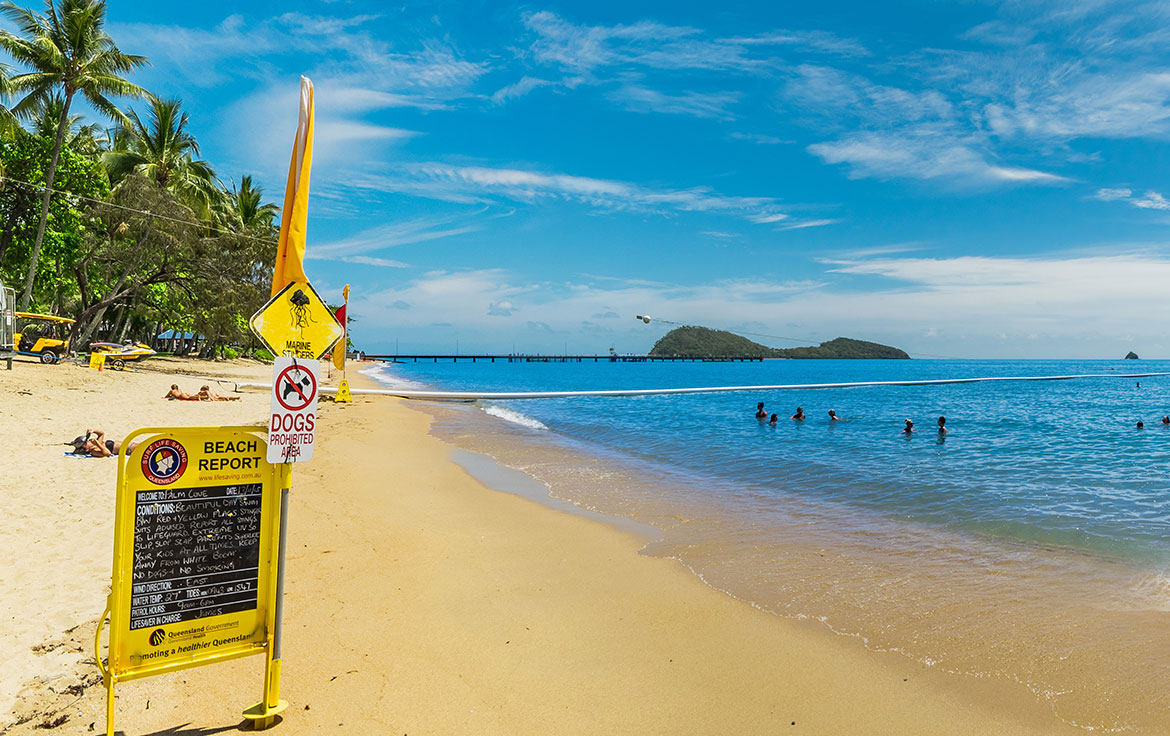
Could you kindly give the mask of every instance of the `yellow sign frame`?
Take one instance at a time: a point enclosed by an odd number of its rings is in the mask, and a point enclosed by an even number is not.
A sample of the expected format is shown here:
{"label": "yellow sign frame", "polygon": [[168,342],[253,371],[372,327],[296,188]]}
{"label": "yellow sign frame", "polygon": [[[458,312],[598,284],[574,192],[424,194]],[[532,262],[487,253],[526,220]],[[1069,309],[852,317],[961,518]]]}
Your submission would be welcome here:
{"label": "yellow sign frame", "polygon": [[[249,325],[253,332],[275,356],[292,355],[293,357],[319,360],[335,346],[344,336],[345,328],[308,281],[293,281],[286,285],[249,319]],[[293,324],[297,321],[302,322],[299,327]]]}
{"label": "yellow sign frame", "polygon": [[[117,487],[111,591],[95,636],[95,655],[107,692],[107,734],[114,735],[114,687],[118,683],[258,654],[267,655],[262,698],[253,717],[261,728],[272,724],[275,714],[288,705],[279,699],[279,653],[274,644],[278,624],[280,542],[282,498],[291,483],[290,467],[266,462],[266,440],[263,426],[142,428],[126,436],[117,457]],[[251,585],[249,580],[230,583],[207,581],[215,572],[134,588],[136,525],[139,514],[166,513],[157,507],[170,508],[184,500],[197,502],[199,493],[223,490],[225,500],[255,484],[260,484],[259,527],[254,608],[169,621],[151,620],[156,609],[165,614],[154,619],[173,618],[166,602],[191,601],[193,585],[195,599],[204,594],[209,586]],[[148,452],[181,456],[181,470],[172,462],[166,466],[173,477],[160,477],[144,456]],[[110,622],[107,664],[103,667],[99,638],[108,613]],[[139,606],[139,628],[131,628],[135,606]],[[210,599],[231,597],[232,593],[213,593]]]}
{"label": "yellow sign frame", "polygon": [[91,352],[89,358],[89,368],[102,371],[106,358],[105,354],[97,352]]}

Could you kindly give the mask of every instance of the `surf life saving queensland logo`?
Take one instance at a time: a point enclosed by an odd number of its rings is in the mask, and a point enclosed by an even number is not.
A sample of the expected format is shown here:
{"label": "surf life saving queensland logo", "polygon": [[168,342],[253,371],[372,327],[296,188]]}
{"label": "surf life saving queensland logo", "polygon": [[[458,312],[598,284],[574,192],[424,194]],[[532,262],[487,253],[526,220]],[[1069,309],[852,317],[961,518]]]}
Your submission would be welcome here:
{"label": "surf life saving queensland logo", "polygon": [[143,475],[151,482],[158,485],[168,485],[179,479],[183,474],[187,466],[188,458],[187,452],[181,443],[171,439],[161,439],[153,442],[145,449],[141,463]]}

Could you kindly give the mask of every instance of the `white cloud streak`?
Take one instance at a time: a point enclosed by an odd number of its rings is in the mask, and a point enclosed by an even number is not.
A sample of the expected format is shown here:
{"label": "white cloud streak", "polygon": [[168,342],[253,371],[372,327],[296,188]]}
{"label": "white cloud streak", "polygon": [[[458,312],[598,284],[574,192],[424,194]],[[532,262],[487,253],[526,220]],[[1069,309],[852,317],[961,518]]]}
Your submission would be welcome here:
{"label": "white cloud streak", "polygon": [[646,188],[629,182],[564,174],[551,174],[526,170],[428,163],[408,166],[402,176],[368,176],[353,180],[352,185],[357,188],[397,192],[457,202],[492,202],[498,198],[527,203],[549,200],[573,201],[601,209],[615,211],[637,211],[667,214],[674,212],[698,212],[737,216],[759,223],[776,222],[788,216],[779,211],[781,205],[773,198],[722,195],[705,186],[676,190]]}

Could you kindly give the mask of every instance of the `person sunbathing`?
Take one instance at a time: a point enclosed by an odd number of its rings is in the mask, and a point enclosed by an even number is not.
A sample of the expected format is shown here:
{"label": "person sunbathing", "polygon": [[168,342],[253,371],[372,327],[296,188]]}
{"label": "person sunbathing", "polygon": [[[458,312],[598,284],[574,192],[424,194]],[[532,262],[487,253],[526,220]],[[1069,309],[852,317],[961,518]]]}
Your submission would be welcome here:
{"label": "person sunbathing", "polygon": [[205,401],[237,401],[241,398],[237,396],[225,396],[210,392],[209,385],[203,385],[195,396],[198,400]]}
{"label": "person sunbathing", "polygon": [[[119,441],[106,439],[103,431],[99,429],[86,429],[85,435],[77,437],[70,444],[74,446],[73,455],[89,455],[95,457],[111,457],[117,455],[123,444]],[[128,449],[132,450],[134,445]]]}
{"label": "person sunbathing", "polygon": [[199,400],[198,396],[193,396],[180,390],[177,384],[172,384],[169,391],[162,397],[169,400],[194,401]]}

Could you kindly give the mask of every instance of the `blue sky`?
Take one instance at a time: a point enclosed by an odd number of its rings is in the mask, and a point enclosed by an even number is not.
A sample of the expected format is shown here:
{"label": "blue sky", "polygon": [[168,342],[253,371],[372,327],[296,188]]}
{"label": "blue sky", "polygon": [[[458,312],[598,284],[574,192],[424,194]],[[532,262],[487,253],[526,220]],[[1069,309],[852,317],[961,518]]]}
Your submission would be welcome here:
{"label": "blue sky", "polygon": [[310,278],[329,299],[351,282],[356,341],[370,351],[489,351],[645,351],[669,326],[644,326],[634,315],[819,341],[842,335],[890,343],[918,353],[970,357],[1072,357],[1169,356],[1170,278],[1170,9],[1163,3],[1064,0],[1059,2],[758,3],[438,3],[317,2],[181,4],[112,0],[111,31],[124,50],[149,56],[154,65],[135,79],[159,95],[181,97],[207,157],[226,178],[252,172],[279,203],[294,131],[299,74],[314,79],[318,119],[309,228]]}

